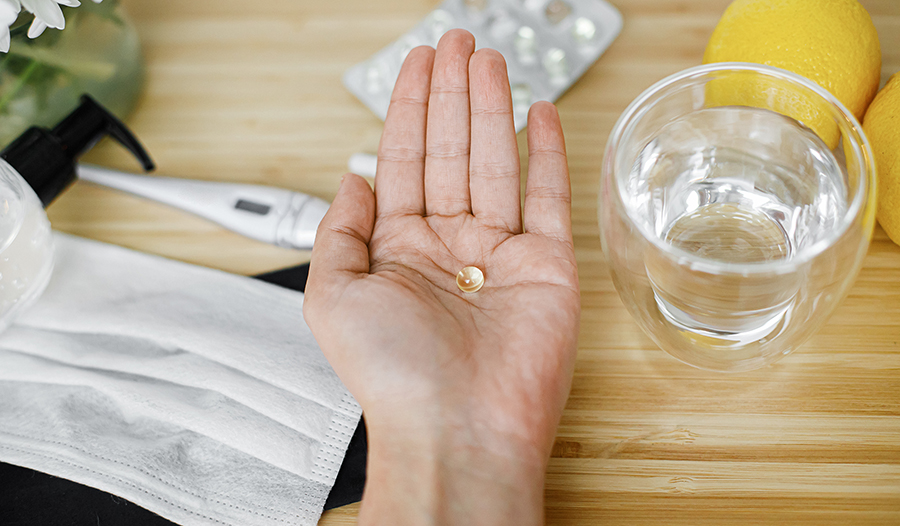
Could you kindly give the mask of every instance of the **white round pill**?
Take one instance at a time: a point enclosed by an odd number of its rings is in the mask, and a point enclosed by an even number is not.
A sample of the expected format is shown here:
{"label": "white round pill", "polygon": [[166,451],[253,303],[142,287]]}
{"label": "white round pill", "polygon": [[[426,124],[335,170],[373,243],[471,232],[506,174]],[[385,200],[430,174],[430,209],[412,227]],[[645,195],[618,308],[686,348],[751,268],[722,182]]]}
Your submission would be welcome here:
{"label": "white round pill", "polygon": [[588,44],[595,39],[597,32],[596,25],[589,19],[584,17],[580,17],[576,19],[572,29],[573,38],[581,44]]}

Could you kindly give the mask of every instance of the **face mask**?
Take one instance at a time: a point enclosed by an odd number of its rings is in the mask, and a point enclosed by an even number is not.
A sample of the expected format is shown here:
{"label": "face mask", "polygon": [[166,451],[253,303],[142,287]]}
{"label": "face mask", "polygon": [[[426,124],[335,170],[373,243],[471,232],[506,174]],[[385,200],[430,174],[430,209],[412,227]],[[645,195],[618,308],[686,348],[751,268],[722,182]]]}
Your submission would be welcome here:
{"label": "face mask", "polygon": [[45,294],[0,336],[0,460],[56,475],[118,495],[184,526],[214,524],[223,525],[316,524],[361,412],[328,364],[302,319],[302,294],[250,279],[57,234],[57,268]]}

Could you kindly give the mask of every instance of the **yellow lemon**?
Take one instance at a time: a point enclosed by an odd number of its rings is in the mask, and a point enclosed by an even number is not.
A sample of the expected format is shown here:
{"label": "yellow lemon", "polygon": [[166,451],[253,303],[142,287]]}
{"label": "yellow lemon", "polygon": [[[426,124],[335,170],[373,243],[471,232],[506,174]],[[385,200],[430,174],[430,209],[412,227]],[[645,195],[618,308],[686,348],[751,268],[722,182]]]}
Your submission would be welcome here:
{"label": "yellow lemon", "polygon": [[[877,32],[868,13],[856,0],[736,0],[726,10],[715,29],[707,46],[703,62],[751,62],[782,68],[807,78],[828,90],[860,120],[876,93],[880,82],[881,54]],[[713,86],[718,92],[711,95],[713,105],[734,104],[768,108],[799,120],[818,133],[830,147],[836,146],[839,135],[832,118],[808,96],[777,86],[761,86],[751,79],[733,81],[729,84]]]}
{"label": "yellow lemon", "polygon": [[866,112],[863,128],[870,141],[874,155],[878,179],[877,202],[878,200],[877,219],[894,243],[900,244],[900,73],[892,76],[886,85],[878,94]]}

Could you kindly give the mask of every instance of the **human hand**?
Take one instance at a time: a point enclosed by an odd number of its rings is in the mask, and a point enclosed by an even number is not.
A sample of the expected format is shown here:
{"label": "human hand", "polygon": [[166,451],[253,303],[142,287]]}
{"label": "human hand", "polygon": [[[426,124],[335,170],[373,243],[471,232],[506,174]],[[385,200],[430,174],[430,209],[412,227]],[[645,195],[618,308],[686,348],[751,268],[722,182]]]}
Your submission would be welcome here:
{"label": "human hand", "polygon": [[[436,50],[423,46],[410,51],[397,81],[380,144],[374,194],[364,179],[348,173],[318,230],[304,306],[304,316],[332,366],[364,409],[369,440],[368,480],[360,514],[360,524],[539,524],[543,522],[543,480],[559,418],[569,391],[574,362],[580,305],[577,272],[571,231],[570,190],[562,130],[554,105],[542,101],[530,108],[528,132],[529,164],[523,215],[520,205],[520,169],[506,65],[500,53],[486,48],[475,53],[472,34],[454,29],[442,38]],[[456,273],[470,264],[484,270],[485,284],[477,293],[461,293],[456,284]]]}

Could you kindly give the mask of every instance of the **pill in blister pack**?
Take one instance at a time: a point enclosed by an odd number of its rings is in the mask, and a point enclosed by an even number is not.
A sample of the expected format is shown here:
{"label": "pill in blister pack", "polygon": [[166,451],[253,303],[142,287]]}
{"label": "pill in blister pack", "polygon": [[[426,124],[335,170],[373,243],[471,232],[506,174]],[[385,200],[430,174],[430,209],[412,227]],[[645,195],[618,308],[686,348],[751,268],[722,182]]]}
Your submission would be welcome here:
{"label": "pill in blister pack", "polygon": [[622,27],[622,17],[614,7],[602,0],[445,0],[439,7],[430,13],[411,30],[368,60],[352,67],[344,75],[344,85],[380,118],[385,119],[394,84],[406,55],[415,47],[421,45],[435,46],[445,32],[454,28],[465,28],[473,34],[478,48],[487,47],[499,50],[506,59],[510,82],[516,131],[525,127],[528,109],[533,102],[540,100],[554,101],[574,83],[616,38]]}

